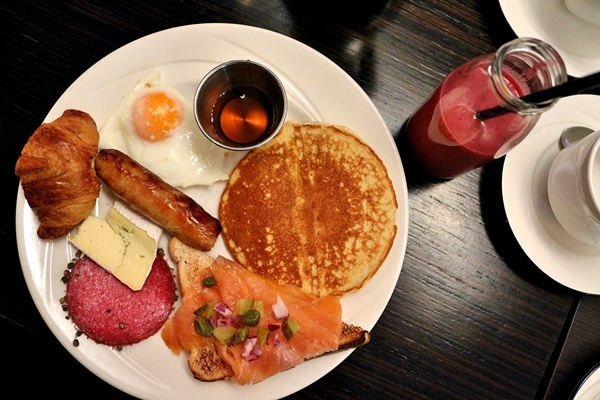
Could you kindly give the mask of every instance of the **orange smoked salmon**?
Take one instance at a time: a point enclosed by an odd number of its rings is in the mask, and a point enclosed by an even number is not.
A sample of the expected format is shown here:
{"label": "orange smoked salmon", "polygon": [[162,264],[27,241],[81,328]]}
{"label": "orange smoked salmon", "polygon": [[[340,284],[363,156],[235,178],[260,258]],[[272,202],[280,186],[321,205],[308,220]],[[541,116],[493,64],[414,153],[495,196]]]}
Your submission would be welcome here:
{"label": "orange smoked salmon", "polygon": [[[282,371],[290,369],[309,359],[340,349],[342,334],[346,327],[341,318],[342,312],[339,297],[335,296],[318,297],[304,292],[299,288],[291,285],[280,285],[248,270],[235,262],[220,256],[210,262],[202,269],[187,260],[182,263],[180,254],[171,255],[178,263],[179,280],[183,296],[181,305],[165,325],[161,334],[164,342],[175,355],[185,351],[192,355],[188,359],[194,377],[204,381],[227,379],[241,385],[258,383]],[[237,312],[241,299],[252,299],[253,304],[260,304],[260,318],[257,323],[246,326]],[[200,334],[195,326],[198,310],[208,304],[219,311],[210,318],[215,335]],[[219,340],[216,333],[218,326],[234,326],[238,333],[241,327],[246,329],[247,335],[236,341],[232,337],[231,342]],[[207,277],[214,278],[215,286],[200,284]],[[295,322],[292,332],[284,325],[291,320]],[[362,344],[368,342],[368,332],[366,339]],[[216,376],[213,371],[221,371]]]}
{"label": "orange smoked salmon", "polygon": [[[289,285],[283,286],[262,277],[225,258],[218,257],[211,268],[213,275],[216,279],[224,304],[232,305],[240,298],[260,299],[263,303],[265,314],[258,325],[266,329],[271,325],[278,325],[282,322],[275,316],[272,310],[278,295],[289,310],[289,316],[297,321],[300,328],[288,341],[281,335],[279,344],[267,343],[262,349],[262,355],[254,361],[245,361],[242,356],[244,346],[232,346],[220,345],[219,352],[224,360],[232,369],[232,379],[241,384],[256,383],[281,371],[289,369],[301,363],[305,360],[337,349],[342,328],[341,307],[338,297],[331,296],[320,298],[306,294],[298,288]],[[278,330],[274,334],[280,334]]]}

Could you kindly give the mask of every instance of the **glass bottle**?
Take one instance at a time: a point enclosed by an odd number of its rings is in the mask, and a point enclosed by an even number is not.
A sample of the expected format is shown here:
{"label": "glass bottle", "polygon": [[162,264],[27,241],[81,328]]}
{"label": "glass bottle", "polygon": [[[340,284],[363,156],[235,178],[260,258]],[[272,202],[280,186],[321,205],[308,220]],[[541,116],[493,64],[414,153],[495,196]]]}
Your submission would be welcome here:
{"label": "glass bottle", "polygon": [[[519,38],[505,44],[494,53],[480,56],[459,66],[443,80],[435,91],[410,118],[407,124],[406,133],[409,145],[416,158],[426,172],[437,177],[450,179],[479,167],[492,160],[502,156],[524,139],[538,121],[542,113],[555,105],[557,99],[541,103],[525,102],[521,97],[566,82],[568,78],[563,60],[554,48],[541,40],[530,38]],[[496,111],[488,114],[478,112],[490,109]]]}

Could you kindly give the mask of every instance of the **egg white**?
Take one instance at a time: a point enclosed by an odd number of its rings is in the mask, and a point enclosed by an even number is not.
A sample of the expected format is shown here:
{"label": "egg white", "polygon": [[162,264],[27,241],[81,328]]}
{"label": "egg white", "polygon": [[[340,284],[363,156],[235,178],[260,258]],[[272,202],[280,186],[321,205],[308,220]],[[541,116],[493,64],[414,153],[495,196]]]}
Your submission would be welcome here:
{"label": "egg white", "polygon": [[[217,181],[228,179],[228,174],[225,170],[224,161],[228,151],[217,146],[204,137],[196,124],[191,107],[192,99],[186,99],[176,90],[162,79],[160,70],[153,70],[141,78],[122,97],[116,107],[103,124],[99,131],[100,138],[99,143],[99,148],[112,148],[122,151],[170,184],[177,187],[187,187],[197,185],[210,185]],[[164,140],[151,142],[140,137],[135,133],[131,118],[131,112],[132,106],[139,97],[147,91],[164,90],[181,101],[185,114],[183,123],[171,136]]]}

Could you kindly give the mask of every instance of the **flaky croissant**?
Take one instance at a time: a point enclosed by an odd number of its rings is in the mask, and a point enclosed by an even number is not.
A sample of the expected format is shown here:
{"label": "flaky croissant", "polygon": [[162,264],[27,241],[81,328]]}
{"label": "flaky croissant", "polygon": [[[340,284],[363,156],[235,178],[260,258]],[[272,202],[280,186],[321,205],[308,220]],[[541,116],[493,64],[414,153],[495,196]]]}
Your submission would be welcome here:
{"label": "flaky croissant", "polygon": [[63,115],[52,122],[43,124],[34,132],[24,147],[15,167],[15,173],[20,178],[26,200],[38,218],[40,224],[37,231],[38,236],[43,239],[55,239],[65,235],[92,212],[100,190],[100,182],[95,174],[92,163],[98,149],[99,135],[95,121],[89,114],[78,110],[65,110]]}

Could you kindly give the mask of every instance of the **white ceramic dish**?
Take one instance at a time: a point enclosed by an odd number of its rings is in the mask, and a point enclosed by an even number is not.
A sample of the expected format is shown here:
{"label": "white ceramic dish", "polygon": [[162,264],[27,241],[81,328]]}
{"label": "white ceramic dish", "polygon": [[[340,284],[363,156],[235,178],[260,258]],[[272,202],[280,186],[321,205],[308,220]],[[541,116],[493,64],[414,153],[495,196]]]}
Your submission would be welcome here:
{"label": "white ceramic dish", "polygon": [[600,71],[600,25],[594,24],[577,17],[568,10],[564,0],[499,0],[504,15],[517,36],[522,37],[535,37],[545,41],[555,47],[563,58],[566,65],[568,74],[575,77],[579,77]]}
{"label": "white ceramic dish", "polygon": [[[232,59],[252,59],[270,67],[283,82],[289,98],[288,119],[303,121],[319,120],[345,125],[364,135],[364,139],[379,155],[387,167],[395,188],[399,205],[397,216],[397,236],[388,257],[378,272],[362,290],[342,298],[343,320],[371,330],[384,310],[393,292],[400,273],[406,249],[408,224],[408,193],[402,164],[392,137],[377,109],[367,95],[345,72],[324,56],[301,43],[276,33],[248,26],[224,24],[203,24],[178,27],[144,37],[121,48],[99,61],[74,82],[58,100],[45,119],[50,122],[68,108],[77,108],[90,113],[100,125],[109,114],[122,94],[143,74],[153,68],[160,68],[165,80],[179,90],[191,102],[195,88],[204,74],[219,63]],[[271,399],[280,398],[302,389],[328,373],[350,355],[351,350],[318,358],[252,386],[240,386],[227,382],[204,383],[194,380],[189,372],[185,355],[173,356],[158,334],[140,343],[118,351],[83,338],[77,348],[72,345],[75,332],[73,324],[67,320],[59,302],[65,291],[61,276],[68,262],[74,255],[74,249],[63,239],[50,242],[37,239],[37,220],[24,198],[19,186],[16,209],[17,242],[24,275],[31,295],[40,313],[55,336],[77,360],[100,378],[127,393],[145,399]],[[213,214],[217,216],[218,202],[225,184],[219,183],[210,187],[185,190]],[[113,203],[109,194],[102,192],[95,213],[103,215]],[[211,253],[228,255],[220,238]],[[165,247],[167,238],[163,236],[160,244]]]}
{"label": "white ceramic dish", "polygon": [[[556,218],[571,235],[585,243],[592,244],[600,244],[600,195],[596,196],[596,192],[600,193],[600,130],[597,130],[579,141],[560,151],[554,160],[549,171],[548,184],[548,195],[550,204]],[[598,180],[598,191],[593,187]]]}
{"label": "white ceramic dish", "polygon": [[600,25],[600,1],[596,0],[565,0],[565,4],[568,10],[573,14],[579,18],[587,21],[591,23]]}
{"label": "white ceramic dish", "polygon": [[519,243],[527,255],[543,272],[556,281],[572,289],[589,294],[600,294],[600,247],[583,244],[568,234],[556,220],[549,203],[547,189],[548,174],[553,160],[560,150],[559,139],[561,131],[570,126],[581,125],[596,129],[600,126],[600,96],[588,95],[578,95],[561,99],[552,109],[543,114],[535,128],[524,141],[506,155],[503,168],[502,185],[504,205],[509,223]]}
{"label": "white ceramic dish", "polygon": [[596,400],[600,398],[600,362],[584,377],[575,390],[571,398],[573,400]]}

